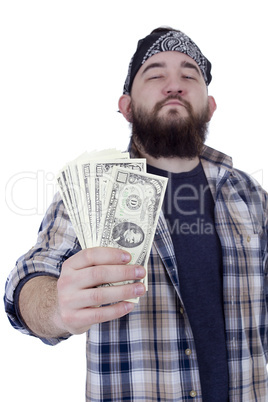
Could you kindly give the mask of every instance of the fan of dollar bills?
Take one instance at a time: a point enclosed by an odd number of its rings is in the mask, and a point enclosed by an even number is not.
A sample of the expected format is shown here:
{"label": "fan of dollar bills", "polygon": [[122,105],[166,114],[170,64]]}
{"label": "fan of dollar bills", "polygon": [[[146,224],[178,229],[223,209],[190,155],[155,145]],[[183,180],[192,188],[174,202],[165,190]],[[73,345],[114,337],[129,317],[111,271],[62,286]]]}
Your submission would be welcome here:
{"label": "fan of dollar bills", "polygon": [[[128,154],[113,149],[95,152],[85,153],[67,164],[57,175],[57,180],[62,198],[79,241],[82,248],[87,248],[96,246],[122,248],[132,255],[131,264],[138,264],[146,267],[155,232],[156,226],[160,213],[168,178],[146,173],[146,159],[131,159]],[[143,281],[147,287],[147,275]],[[118,284],[105,284],[110,286]]]}

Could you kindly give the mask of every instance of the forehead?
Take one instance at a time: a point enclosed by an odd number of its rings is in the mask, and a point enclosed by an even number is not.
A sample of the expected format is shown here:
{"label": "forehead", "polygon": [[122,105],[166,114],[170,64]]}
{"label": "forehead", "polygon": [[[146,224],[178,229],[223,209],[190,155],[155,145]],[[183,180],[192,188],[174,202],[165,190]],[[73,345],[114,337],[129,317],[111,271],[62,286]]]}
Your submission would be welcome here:
{"label": "forehead", "polygon": [[141,67],[137,74],[142,75],[145,70],[146,70],[148,66],[159,63],[159,67],[162,63],[163,67],[176,66],[180,67],[184,62],[189,63],[195,66],[201,74],[201,71],[198,66],[194,59],[183,53],[181,53],[177,51],[164,51],[166,52],[161,52],[156,54],[152,56],[148,59],[146,61]]}

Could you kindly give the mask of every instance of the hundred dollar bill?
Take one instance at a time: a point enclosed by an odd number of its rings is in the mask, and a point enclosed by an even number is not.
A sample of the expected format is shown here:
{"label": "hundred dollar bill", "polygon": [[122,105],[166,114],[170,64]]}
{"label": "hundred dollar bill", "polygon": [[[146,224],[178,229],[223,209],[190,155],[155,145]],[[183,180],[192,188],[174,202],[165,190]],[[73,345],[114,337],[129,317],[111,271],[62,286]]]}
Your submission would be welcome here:
{"label": "hundred dollar bill", "polygon": [[[102,218],[101,227],[101,231],[99,237],[99,246],[104,247],[112,247],[124,249],[132,255],[131,264],[137,264],[142,265],[146,268],[161,208],[168,179],[163,177],[146,173],[133,171],[128,169],[114,168],[113,179],[110,183],[109,196],[105,207],[106,211]],[[108,284],[109,286],[130,283],[126,281],[113,284]],[[143,282],[147,283],[147,278]],[[135,302],[135,299],[130,300]]]}
{"label": "hundred dollar bill", "polygon": [[98,244],[98,238],[99,234],[102,215],[105,211],[104,205],[107,198],[107,193],[111,179],[113,181],[112,174],[114,167],[125,168],[130,169],[137,172],[146,172],[146,159],[139,158],[141,159],[132,159],[124,160],[120,159],[103,162],[97,162],[92,164],[93,177],[91,181],[91,192],[93,200],[94,209],[95,213],[93,214],[94,220],[94,226],[96,233],[96,244]]}

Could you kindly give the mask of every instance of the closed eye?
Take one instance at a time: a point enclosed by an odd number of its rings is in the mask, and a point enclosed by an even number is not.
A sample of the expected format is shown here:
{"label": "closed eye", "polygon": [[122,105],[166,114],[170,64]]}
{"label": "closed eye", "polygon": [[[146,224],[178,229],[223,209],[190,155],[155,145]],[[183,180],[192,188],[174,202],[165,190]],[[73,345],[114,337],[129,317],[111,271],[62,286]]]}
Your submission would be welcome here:
{"label": "closed eye", "polygon": [[147,79],[152,80],[158,79],[163,77],[160,75],[155,75],[153,76],[152,76]]}
{"label": "closed eye", "polygon": [[187,79],[191,80],[195,80],[196,78],[192,76],[184,75],[184,78]]}

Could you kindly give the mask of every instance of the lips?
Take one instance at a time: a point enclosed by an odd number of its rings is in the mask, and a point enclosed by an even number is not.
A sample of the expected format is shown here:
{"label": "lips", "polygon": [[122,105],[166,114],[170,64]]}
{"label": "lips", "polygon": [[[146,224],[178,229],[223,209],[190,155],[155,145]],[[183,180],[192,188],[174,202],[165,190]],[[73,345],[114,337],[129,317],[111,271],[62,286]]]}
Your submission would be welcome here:
{"label": "lips", "polygon": [[178,95],[171,95],[166,98],[166,99],[162,101],[162,106],[181,106],[186,107],[186,106],[183,99]]}
{"label": "lips", "polygon": [[181,106],[185,107],[183,104],[176,100],[171,100],[167,102],[165,102],[163,106],[175,105],[176,106]]}
{"label": "lips", "polygon": [[174,107],[183,107],[187,110],[189,111],[190,107],[190,104],[186,101],[181,99],[181,97],[177,96],[175,98],[174,94],[173,96],[170,96],[163,100],[157,103],[154,110],[156,114],[157,113],[165,106]]}

